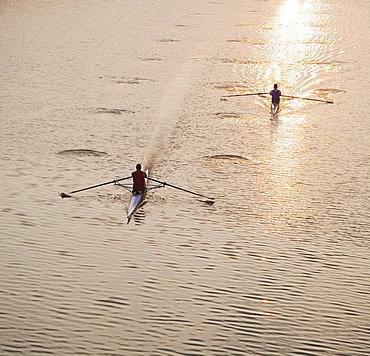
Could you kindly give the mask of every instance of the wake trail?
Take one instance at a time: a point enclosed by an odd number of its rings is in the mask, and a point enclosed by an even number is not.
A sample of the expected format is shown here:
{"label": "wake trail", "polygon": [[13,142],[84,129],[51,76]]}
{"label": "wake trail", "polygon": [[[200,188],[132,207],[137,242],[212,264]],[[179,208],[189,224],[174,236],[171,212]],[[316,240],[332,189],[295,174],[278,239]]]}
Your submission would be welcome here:
{"label": "wake trail", "polygon": [[195,51],[193,55],[187,59],[179,70],[177,74],[168,84],[165,91],[163,93],[161,103],[157,113],[157,124],[151,139],[148,143],[145,162],[148,167],[153,169],[162,155],[167,149],[169,144],[168,143],[172,133],[176,126],[184,108],[184,100],[191,87],[191,85],[197,78],[199,72],[203,64],[203,58],[204,54],[202,50]]}

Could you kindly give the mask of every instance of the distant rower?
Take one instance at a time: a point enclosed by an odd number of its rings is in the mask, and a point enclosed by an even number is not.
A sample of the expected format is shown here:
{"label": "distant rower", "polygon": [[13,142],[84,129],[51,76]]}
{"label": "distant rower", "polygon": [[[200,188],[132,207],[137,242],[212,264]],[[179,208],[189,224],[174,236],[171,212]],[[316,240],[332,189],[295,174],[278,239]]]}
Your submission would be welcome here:
{"label": "distant rower", "polygon": [[147,178],[147,174],[145,172],[141,171],[141,164],[137,164],[136,167],[136,172],[135,170],[132,174],[133,182],[133,188],[132,192],[135,194],[141,193],[145,190],[146,186],[145,178]]}
{"label": "distant rower", "polygon": [[272,103],[279,104],[280,101],[281,91],[277,89],[278,87],[278,85],[276,84],[274,84],[274,88],[270,93],[270,94],[272,97]]}

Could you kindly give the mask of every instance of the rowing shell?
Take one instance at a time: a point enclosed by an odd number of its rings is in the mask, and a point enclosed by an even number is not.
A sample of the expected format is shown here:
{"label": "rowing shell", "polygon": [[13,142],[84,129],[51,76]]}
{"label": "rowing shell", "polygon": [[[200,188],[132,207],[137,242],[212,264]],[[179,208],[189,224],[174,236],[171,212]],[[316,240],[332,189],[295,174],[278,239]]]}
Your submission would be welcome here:
{"label": "rowing shell", "polygon": [[145,198],[147,192],[146,190],[142,193],[136,193],[138,194],[133,193],[130,199],[128,209],[127,215],[128,223],[137,210],[139,209],[143,202]]}
{"label": "rowing shell", "polygon": [[279,103],[272,103],[271,106],[271,111],[272,115],[276,115],[278,113],[279,107]]}
{"label": "rowing shell", "polygon": [[[148,189],[147,188],[141,193],[132,193],[129,203],[128,207],[127,216],[127,220],[128,218],[127,225],[130,221],[130,220],[138,209],[141,207],[147,193]],[[147,186],[147,179],[145,179],[145,183]],[[148,175],[148,170],[146,170],[146,174]]]}

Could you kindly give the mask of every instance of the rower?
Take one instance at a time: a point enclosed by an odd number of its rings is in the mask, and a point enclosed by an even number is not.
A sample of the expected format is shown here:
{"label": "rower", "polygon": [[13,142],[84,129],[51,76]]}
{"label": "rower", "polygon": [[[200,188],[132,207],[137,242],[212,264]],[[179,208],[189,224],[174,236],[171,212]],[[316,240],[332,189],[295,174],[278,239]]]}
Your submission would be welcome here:
{"label": "rower", "polygon": [[278,85],[276,84],[274,84],[274,88],[270,93],[270,94],[272,97],[272,104],[274,104],[278,105],[280,101],[281,91],[277,89],[278,87]]}
{"label": "rower", "polygon": [[147,174],[145,172],[141,171],[141,164],[137,164],[136,167],[136,171],[132,172],[133,184],[133,188],[132,193],[135,194],[139,194],[143,193],[146,188],[146,183],[145,179],[147,178]]}

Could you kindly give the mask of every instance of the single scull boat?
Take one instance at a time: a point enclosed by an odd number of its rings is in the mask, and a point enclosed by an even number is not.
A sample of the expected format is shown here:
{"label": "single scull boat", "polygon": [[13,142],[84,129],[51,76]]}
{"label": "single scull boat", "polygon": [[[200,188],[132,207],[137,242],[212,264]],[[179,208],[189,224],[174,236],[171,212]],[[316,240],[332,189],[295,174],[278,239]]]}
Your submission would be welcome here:
{"label": "single scull boat", "polygon": [[[130,220],[139,209],[144,205],[144,201],[148,192],[154,189],[165,187],[166,185],[173,188],[189,193],[211,200],[206,203],[209,204],[214,204],[214,198],[209,198],[201,194],[164,182],[152,178],[145,178],[145,191],[141,192],[132,193],[128,206],[127,213],[127,225],[130,221]],[[130,177],[121,178],[107,182],[95,185],[77,190],[71,192],[67,194],[65,193],[60,193],[61,198],[71,198],[71,194],[99,187],[113,183],[113,184],[124,188],[131,192],[132,192],[132,186],[127,186],[120,183],[120,181],[126,180],[132,178],[132,176],[128,176]],[[148,187],[148,179],[159,183],[157,186]],[[145,171],[148,177],[148,169]]]}
{"label": "single scull boat", "polygon": [[[147,177],[145,180],[145,190],[141,192],[133,192],[130,198],[129,205],[128,203],[127,220],[128,218],[127,224],[128,224],[135,213],[142,205],[145,198],[148,190],[147,185]],[[145,171],[147,176],[148,176],[148,169]]]}

